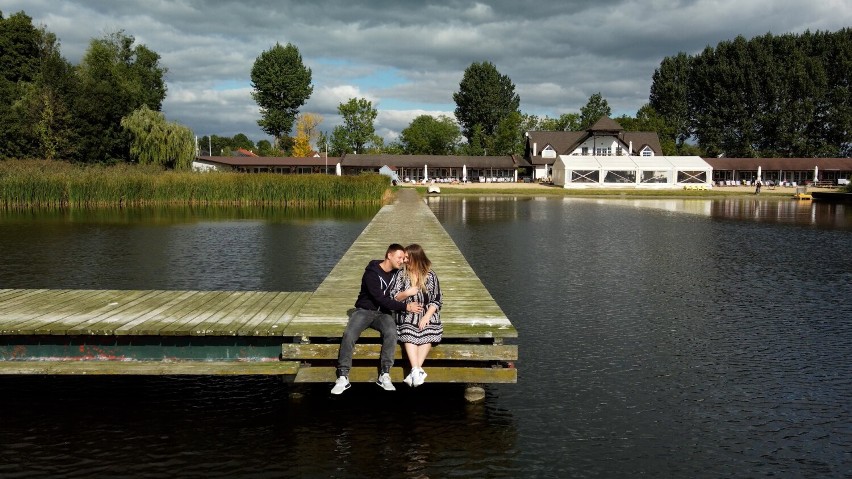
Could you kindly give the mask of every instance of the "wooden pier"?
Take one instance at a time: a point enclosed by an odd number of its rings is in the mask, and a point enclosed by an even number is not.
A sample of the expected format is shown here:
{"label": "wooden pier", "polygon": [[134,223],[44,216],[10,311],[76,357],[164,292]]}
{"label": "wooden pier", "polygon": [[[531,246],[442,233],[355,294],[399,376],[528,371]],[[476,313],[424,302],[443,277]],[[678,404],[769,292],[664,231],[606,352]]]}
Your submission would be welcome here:
{"label": "wooden pier", "polygon": [[[516,338],[518,333],[484,286],[435,216],[414,190],[401,189],[395,202],[382,208],[314,292],[163,291],[0,289],[0,374],[277,375],[298,383],[333,382],[338,345],[347,321],[347,311],[354,305],[364,268],[371,259],[381,259],[389,243],[422,244],[439,278],[445,300],[441,315],[444,326],[444,341],[434,349],[427,361],[430,382],[511,383],[518,381],[514,362],[518,356],[517,345],[503,343],[505,338]],[[375,381],[380,347],[378,333],[367,329],[356,347],[350,381]],[[408,365],[397,346],[397,360],[391,373],[393,381],[400,382]]]}

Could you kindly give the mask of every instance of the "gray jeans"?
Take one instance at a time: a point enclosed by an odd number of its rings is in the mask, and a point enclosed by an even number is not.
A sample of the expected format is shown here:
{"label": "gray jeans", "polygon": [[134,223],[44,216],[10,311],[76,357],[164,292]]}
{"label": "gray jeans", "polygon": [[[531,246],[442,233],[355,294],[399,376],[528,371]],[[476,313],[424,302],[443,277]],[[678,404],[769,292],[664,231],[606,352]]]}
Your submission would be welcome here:
{"label": "gray jeans", "polygon": [[380,360],[381,373],[389,372],[393,364],[397,337],[397,328],[393,316],[379,311],[356,309],[350,317],[342,338],[338,356],[337,376],[347,376],[352,366],[352,357],[355,344],[363,331],[369,327],[381,333],[382,341]]}

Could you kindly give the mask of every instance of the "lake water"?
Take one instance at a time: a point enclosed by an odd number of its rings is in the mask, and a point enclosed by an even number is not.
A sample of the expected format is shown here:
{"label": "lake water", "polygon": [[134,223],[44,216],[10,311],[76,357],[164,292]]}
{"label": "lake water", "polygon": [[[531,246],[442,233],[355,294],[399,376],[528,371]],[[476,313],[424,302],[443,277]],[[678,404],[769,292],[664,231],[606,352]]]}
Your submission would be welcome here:
{"label": "lake water", "polygon": [[[0,477],[160,477],[845,477],[852,471],[852,212],[849,207],[774,200],[624,200],[443,197],[428,202],[519,332],[519,384],[488,386],[484,403],[466,405],[459,386],[430,384],[389,394],[370,384],[358,384],[340,397],[331,397],[325,385],[310,388],[301,400],[288,399],[286,386],[270,378],[0,378]],[[5,214],[0,221],[1,287],[311,290],[323,278],[369,220],[369,211],[336,220],[338,212],[313,220],[310,215],[231,210],[102,214],[105,218]]]}

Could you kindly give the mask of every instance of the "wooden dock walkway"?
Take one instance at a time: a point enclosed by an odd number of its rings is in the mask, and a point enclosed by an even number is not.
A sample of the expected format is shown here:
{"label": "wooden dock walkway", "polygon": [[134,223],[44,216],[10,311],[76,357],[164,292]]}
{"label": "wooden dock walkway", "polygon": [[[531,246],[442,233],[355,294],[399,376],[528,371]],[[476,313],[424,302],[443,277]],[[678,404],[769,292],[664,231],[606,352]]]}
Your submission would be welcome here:
{"label": "wooden dock walkway", "polygon": [[[381,259],[389,243],[421,243],[430,259],[441,283],[445,301],[442,314],[445,332],[444,341],[434,349],[429,361],[429,381],[475,383],[516,382],[517,345],[504,344],[504,338],[516,338],[518,333],[483,285],[437,218],[413,189],[401,189],[395,202],[382,208],[314,292],[154,291],[86,290],[34,290],[0,289],[0,374],[259,374],[282,375],[296,382],[332,382],[339,341],[359,289],[362,272],[370,259]],[[354,382],[374,380],[379,356],[378,334],[369,329],[358,343],[350,378]],[[394,381],[401,381],[406,363],[397,347],[397,360],[392,374]]]}

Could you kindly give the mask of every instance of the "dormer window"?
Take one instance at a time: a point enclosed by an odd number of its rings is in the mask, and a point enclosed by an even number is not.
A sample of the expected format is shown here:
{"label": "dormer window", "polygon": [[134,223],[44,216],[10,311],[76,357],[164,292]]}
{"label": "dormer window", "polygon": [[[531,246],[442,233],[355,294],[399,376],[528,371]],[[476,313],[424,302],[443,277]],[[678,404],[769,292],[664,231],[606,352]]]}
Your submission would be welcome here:
{"label": "dormer window", "polygon": [[653,151],[650,147],[646,146],[641,151],[641,156],[645,157],[649,157],[654,156],[654,152]]}
{"label": "dormer window", "polygon": [[554,148],[550,145],[547,145],[541,152],[542,159],[543,158],[556,158],[556,152]]}

